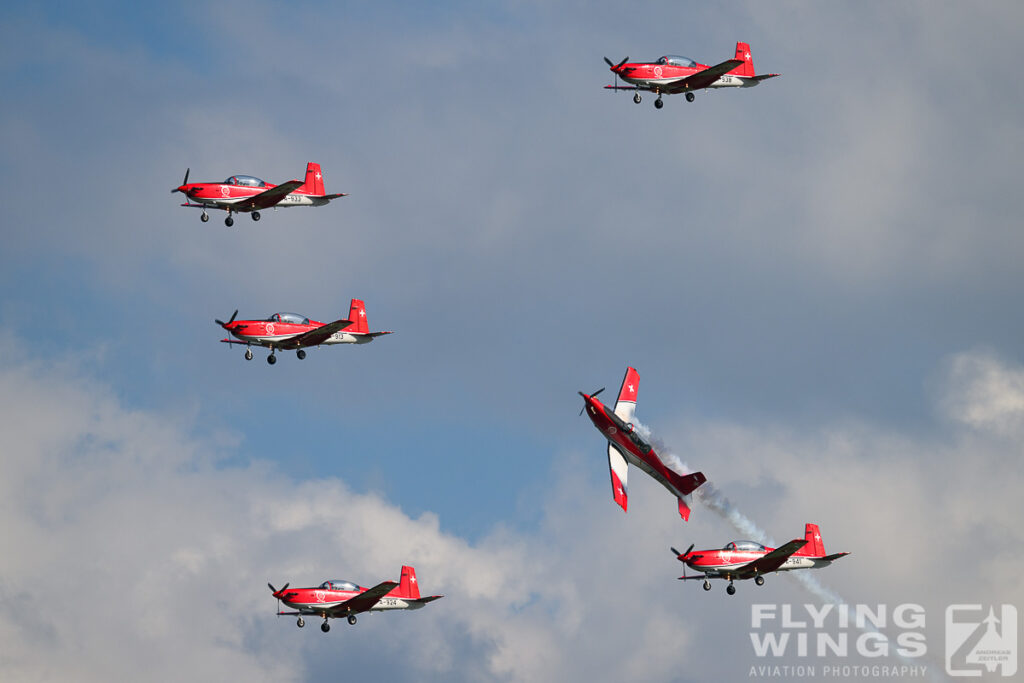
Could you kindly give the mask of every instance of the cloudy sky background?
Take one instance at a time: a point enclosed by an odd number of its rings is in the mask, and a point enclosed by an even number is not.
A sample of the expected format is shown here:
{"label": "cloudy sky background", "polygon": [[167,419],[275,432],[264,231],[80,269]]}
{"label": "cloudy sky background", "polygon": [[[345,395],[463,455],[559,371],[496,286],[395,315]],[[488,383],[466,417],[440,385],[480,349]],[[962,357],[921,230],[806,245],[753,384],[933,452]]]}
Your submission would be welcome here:
{"label": "cloudy sky background", "polygon": [[[603,445],[579,411],[578,389],[616,388],[627,363],[641,371],[639,418],[779,542],[801,535],[805,521],[820,523],[828,550],[854,553],[816,577],[851,603],[920,603],[928,608],[928,667],[942,667],[943,609],[952,602],[1024,604],[1020,444],[1024,432],[1023,235],[1017,211],[1024,92],[1007,82],[1020,58],[1024,11],[1014,3],[822,7],[816,4],[564,3],[362,4],[341,9],[253,2],[153,7],[106,4],[10,8],[0,29],[0,173],[6,189],[0,258],[0,419],[5,442],[0,459],[0,679],[317,679],[342,672],[393,680],[698,680],[746,677],[751,664],[796,662],[796,658],[756,659],[750,645],[750,603],[812,600],[791,577],[741,584],[735,597],[682,584],[668,546],[718,547],[739,533],[700,505],[683,525],[662,488],[634,474],[628,516],[611,502]],[[371,584],[397,576],[401,563],[415,564],[423,588],[448,596],[418,613],[371,615],[324,635],[275,618],[265,582],[310,585],[331,577]],[[784,74],[754,90],[699,93],[694,104],[672,96],[661,111],[600,88],[610,79],[601,57],[647,59],[674,52],[712,63],[731,57],[736,40],[750,41],[757,70]],[[371,328],[397,331],[367,347],[313,350],[304,362],[286,353],[275,367],[224,346],[213,318],[294,310],[322,320],[343,315],[352,296],[366,299]],[[249,172],[274,183],[300,176],[309,159],[322,163],[328,190],[352,193],[326,209],[264,212],[264,220],[202,223],[170,193],[189,166],[195,181]]]}

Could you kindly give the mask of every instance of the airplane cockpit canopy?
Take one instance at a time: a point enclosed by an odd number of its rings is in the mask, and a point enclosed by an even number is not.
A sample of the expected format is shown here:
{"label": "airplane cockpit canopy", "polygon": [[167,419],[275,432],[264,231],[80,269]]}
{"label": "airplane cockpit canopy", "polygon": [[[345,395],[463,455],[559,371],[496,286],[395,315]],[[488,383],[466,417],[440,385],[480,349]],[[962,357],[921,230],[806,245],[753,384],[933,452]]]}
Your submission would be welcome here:
{"label": "airplane cockpit canopy", "polygon": [[324,590],[345,591],[356,591],[360,590],[360,586],[352,582],[344,580],[330,580],[322,583],[319,588]]}
{"label": "airplane cockpit canopy", "polygon": [[295,324],[308,325],[310,324],[309,319],[299,314],[284,312],[272,314],[267,320],[267,322],[278,322]]}
{"label": "airplane cockpit canopy", "polygon": [[747,540],[729,542],[723,549],[724,550],[757,551],[764,551],[765,547],[758,543]]}
{"label": "airplane cockpit canopy", "polygon": [[659,58],[656,63],[662,65],[669,65],[683,67],[695,67],[697,63],[693,60],[684,56],[672,55],[667,55]]}
{"label": "airplane cockpit canopy", "polygon": [[235,175],[224,181],[224,184],[229,185],[252,187],[265,187],[266,183],[260,179],[249,175]]}

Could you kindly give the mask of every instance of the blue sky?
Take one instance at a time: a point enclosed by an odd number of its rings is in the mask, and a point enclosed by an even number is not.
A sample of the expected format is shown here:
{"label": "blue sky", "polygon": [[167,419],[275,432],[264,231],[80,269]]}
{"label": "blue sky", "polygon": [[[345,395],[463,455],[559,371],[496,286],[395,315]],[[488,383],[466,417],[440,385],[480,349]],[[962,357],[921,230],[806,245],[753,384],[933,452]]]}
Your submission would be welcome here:
{"label": "blue sky", "polygon": [[[1023,12],[1013,3],[826,7],[810,4],[576,3],[361,4],[343,8],[254,2],[140,7],[114,3],[10,9],[0,30],[1,173],[6,187],[0,271],[6,449],[0,464],[8,488],[0,624],[13,643],[61,651],[53,665],[7,660],[10,676],[57,675],[77,654],[69,628],[90,628],[93,648],[114,647],[123,627],[72,610],[67,626],[39,615],[38,634],[19,625],[16,593],[85,562],[91,582],[123,581],[133,596],[117,615],[137,626],[149,618],[145,576],[185,585],[180,602],[195,601],[139,642],[138,669],[165,661],[159,642],[176,642],[209,667],[306,680],[348,660],[365,673],[384,657],[395,664],[383,678],[462,680],[583,678],[611,671],[656,681],[746,673],[750,600],[805,600],[793,581],[733,601],[676,585],[668,544],[722,545],[738,532],[700,506],[683,526],[662,490],[636,477],[628,516],[611,502],[603,445],[579,412],[577,390],[614,389],[628,363],[642,374],[638,417],[779,540],[818,520],[828,543],[855,554],[817,577],[851,600],[936,599],[1020,603],[1024,588],[1004,567],[1020,561],[1019,442],[1024,417],[1021,233],[1016,209],[1023,95],[1002,81],[1019,57]],[[303,583],[346,577],[366,583],[395,574],[403,561],[417,564],[422,582],[450,596],[420,613],[366,619],[335,653],[319,636],[270,618],[265,581]],[[784,74],[752,91],[699,93],[694,104],[672,96],[661,111],[600,88],[610,80],[602,59],[682,54],[713,64],[732,55],[737,39],[751,43],[756,69]],[[273,367],[223,346],[213,319],[294,310],[324,321],[344,313],[352,296],[365,299],[371,327],[396,332],[363,348],[322,348],[300,362],[288,353]],[[195,181],[249,172],[274,183],[300,176],[309,160],[321,162],[328,191],[351,193],[327,208],[265,212],[263,221],[203,222],[169,193],[189,167]],[[973,592],[920,572],[981,551]],[[610,624],[594,598],[621,580],[636,603]],[[124,673],[99,660],[80,665],[87,680]],[[225,649],[217,638],[240,619],[245,637]],[[593,652],[624,641],[640,660]],[[710,652],[736,652],[737,670],[724,670]],[[885,578],[886,551],[910,549]],[[160,525],[167,543],[148,546],[149,523]],[[182,635],[198,619],[213,619],[210,629]]]}

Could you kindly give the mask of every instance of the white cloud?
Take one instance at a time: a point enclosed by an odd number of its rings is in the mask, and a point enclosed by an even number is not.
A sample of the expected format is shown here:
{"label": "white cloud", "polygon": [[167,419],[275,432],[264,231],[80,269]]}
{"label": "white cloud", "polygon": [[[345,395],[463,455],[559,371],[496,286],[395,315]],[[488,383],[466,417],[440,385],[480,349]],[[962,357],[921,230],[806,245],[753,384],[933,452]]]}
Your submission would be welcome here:
{"label": "white cloud", "polygon": [[[453,535],[430,512],[411,519],[392,501],[353,491],[337,478],[297,481],[259,461],[242,467],[217,466],[218,458],[232,454],[222,435],[196,435],[186,419],[130,410],[107,387],[64,366],[33,362],[0,371],[0,430],[6,437],[0,472],[4,551],[0,556],[0,634],[9,654],[0,659],[0,677],[90,680],[245,677],[252,680],[314,678],[327,667],[348,665],[356,672],[389,672],[392,678],[552,680],[705,678],[724,669],[740,676],[750,662],[748,601],[808,601],[789,579],[773,578],[762,589],[746,583],[735,598],[672,581],[681,569],[666,550],[670,544],[718,545],[736,535],[707,509],[697,506],[689,524],[681,524],[662,488],[638,476],[631,479],[631,512],[625,516],[608,499],[598,443],[584,456],[562,455],[554,462],[540,526],[533,530],[494,529],[475,544]],[[801,534],[803,521],[820,522],[828,549],[854,553],[817,577],[852,602],[922,602],[936,614],[952,599],[1021,603],[1024,590],[1016,570],[1022,558],[1020,472],[1004,467],[1006,443],[958,432],[948,443],[896,434],[861,424],[837,425],[804,436],[783,428],[690,423],[670,438],[745,511],[780,539]],[[327,578],[349,578],[365,584],[396,575],[402,562],[416,565],[423,589],[447,595],[421,612],[364,616],[354,629],[340,623],[328,636],[273,618],[266,582],[311,584]],[[20,345],[5,339],[4,354],[25,355]],[[933,656],[942,634],[932,630]]]}
{"label": "white cloud", "polygon": [[972,351],[958,354],[948,360],[946,370],[949,384],[955,389],[944,397],[943,406],[948,417],[980,431],[1005,436],[1020,435],[1024,422],[1024,369],[1013,366],[986,351]]}

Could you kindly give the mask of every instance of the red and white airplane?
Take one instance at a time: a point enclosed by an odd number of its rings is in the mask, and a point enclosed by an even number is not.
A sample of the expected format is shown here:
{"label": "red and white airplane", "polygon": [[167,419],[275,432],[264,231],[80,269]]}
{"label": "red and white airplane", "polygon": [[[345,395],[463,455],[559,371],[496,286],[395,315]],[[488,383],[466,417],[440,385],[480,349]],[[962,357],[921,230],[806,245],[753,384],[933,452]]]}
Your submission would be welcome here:
{"label": "red and white airplane", "polygon": [[[781,75],[776,73],[756,75],[748,43],[738,42],[734,58],[713,66],[701,64],[689,58],[675,55],[666,55],[651,63],[629,63],[629,56],[616,65],[606,57],[604,59],[616,77],[615,85],[605,86],[605,89],[634,91],[633,101],[638,104],[643,100],[639,91],[645,90],[658,94],[653,106],[659,109],[663,106],[662,95],[684,93],[687,101],[691,102],[696,98],[693,91],[708,88],[754,87],[762,81]],[[631,85],[618,85],[618,77]]]}
{"label": "red and white airplane", "polygon": [[685,522],[691,513],[686,497],[706,481],[702,472],[680,475],[665,465],[657,453],[636,431],[632,422],[636,406],[639,378],[637,371],[630,366],[626,372],[614,410],[610,411],[595,397],[605,389],[601,388],[590,396],[579,391],[585,402],[584,407],[594,425],[608,441],[608,458],[614,500],[626,511],[628,500],[627,482],[628,464],[631,463],[647,473],[677,497],[679,514]]}
{"label": "red and white airplane", "polygon": [[[266,361],[272,365],[277,362],[275,350],[296,350],[296,355],[300,360],[306,357],[305,347],[340,344],[365,344],[382,335],[391,334],[391,331],[369,332],[364,302],[358,299],[352,299],[348,318],[326,323],[315,321],[295,313],[278,312],[263,320],[236,320],[237,309],[227,322],[216,320],[214,321],[238,339],[223,338],[222,343],[267,347],[271,352]],[[251,348],[246,348],[245,360],[253,360]]]}
{"label": "red and white airplane", "polygon": [[384,581],[371,588],[364,588],[350,581],[340,580],[325,581],[316,588],[298,588],[290,589],[287,583],[279,590],[267,583],[274,597],[294,611],[277,611],[278,616],[297,616],[297,626],[301,628],[304,624],[303,615],[317,616],[323,619],[321,630],[326,633],[330,630],[329,619],[345,617],[352,626],[357,622],[356,614],[372,611],[421,609],[426,604],[445,596],[438,595],[421,597],[414,568],[410,566],[402,566],[400,582]]}
{"label": "red and white airplane", "polygon": [[260,209],[299,206],[322,206],[337,198],[347,196],[347,193],[325,194],[320,164],[308,162],[304,181],[291,180],[279,185],[269,184],[258,178],[247,175],[234,175],[222,182],[188,183],[190,169],[187,170],[182,184],[170,192],[182,192],[187,201],[181,206],[204,209],[200,217],[203,222],[210,220],[206,208],[220,209],[229,212],[224,224],[230,227],[234,224],[232,212],[249,212],[254,222],[261,219]]}
{"label": "red and white airplane", "polygon": [[683,575],[679,580],[695,580],[704,579],[703,587],[706,591],[711,589],[710,578],[721,578],[729,581],[726,591],[730,596],[736,592],[733,580],[754,579],[757,585],[764,585],[764,574],[773,572],[826,567],[836,560],[851,553],[845,552],[826,555],[818,525],[809,523],[805,527],[805,538],[792,540],[777,549],[764,546],[752,541],[732,541],[721,549],[693,551],[693,544],[683,554],[672,548],[678,560],[701,573],[696,575]]}

